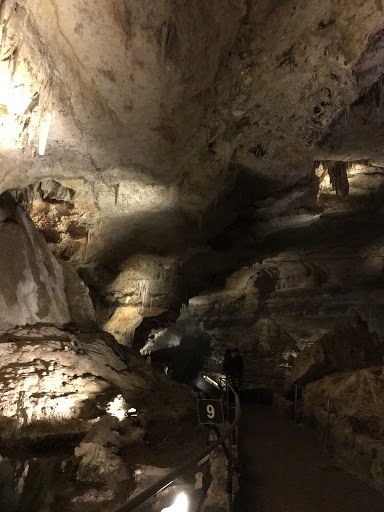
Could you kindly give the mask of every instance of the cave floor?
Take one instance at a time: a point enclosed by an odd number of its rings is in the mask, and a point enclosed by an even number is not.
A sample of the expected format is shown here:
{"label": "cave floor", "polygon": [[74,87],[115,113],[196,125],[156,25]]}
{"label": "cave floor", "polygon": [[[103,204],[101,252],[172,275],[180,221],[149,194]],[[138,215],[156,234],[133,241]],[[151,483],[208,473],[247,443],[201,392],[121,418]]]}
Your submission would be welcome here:
{"label": "cave floor", "polygon": [[359,511],[382,512],[384,508],[384,497],[376,490],[340,468],[335,460],[323,454],[321,447],[311,431],[280,416],[271,407],[244,405],[240,428],[240,459],[242,476],[240,482],[239,502],[236,511],[241,512],[350,512]]}

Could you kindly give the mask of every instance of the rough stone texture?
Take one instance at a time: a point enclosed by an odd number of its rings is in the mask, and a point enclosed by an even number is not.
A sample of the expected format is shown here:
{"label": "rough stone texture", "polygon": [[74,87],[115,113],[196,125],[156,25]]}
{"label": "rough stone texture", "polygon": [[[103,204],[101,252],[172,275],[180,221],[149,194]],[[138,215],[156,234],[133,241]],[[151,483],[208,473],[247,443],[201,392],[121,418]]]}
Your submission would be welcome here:
{"label": "rough stone texture", "polygon": [[[172,385],[167,376],[159,374],[155,377],[142,358],[119,345],[110,334],[96,330],[92,331],[80,331],[76,328],[66,329],[48,325],[38,325],[33,327],[20,328],[9,331],[1,336],[2,359],[1,364],[1,389],[2,397],[1,414],[3,419],[8,418],[18,427],[36,422],[54,421],[56,417],[59,423],[66,419],[77,420],[81,422],[98,416],[109,400],[122,393],[129,405],[144,410],[148,409],[156,402],[156,398],[150,396],[152,387],[171,391]],[[179,408],[176,402],[172,411],[156,411],[159,418],[164,414],[168,422],[177,421],[180,415],[184,414],[185,398]],[[185,391],[190,400],[190,407],[194,408],[193,394]],[[148,389],[148,397],[143,400],[142,393]]]}
{"label": "rough stone texture", "polygon": [[[348,170],[349,194],[342,198],[332,188],[328,172],[319,166],[313,179],[318,181],[317,191],[313,196],[313,207],[302,208],[309,195],[310,186],[292,192],[292,202],[287,205],[286,196],[275,196],[255,204],[248,216],[248,236],[253,238],[246,241],[243,226],[238,223],[226,234],[229,245],[218,253],[207,251],[204,259],[196,260],[195,270],[185,264],[183,268],[201,285],[206,267],[216,268],[219,274],[226,262],[246,265],[215,286],[216,291],[207,290],[189,300],[190,325],[198,325],[202,334],[207,332],[211,339],[212,357],[206,366],[219,373],[225,347],[238,345],[244,353],[250,384],[261,378],[261,374],[282,373],[286,376],[297,354],[331,330],[352,306],[367,323],[369,330],[377,333],[380,341],[384,340],[383,307],[383,266],[382,181],[383,175],[380,169],[361,163],[356,163]],[[256,264],[252,255],[256,250],[256,238],[259,234],[257,248],[259,256]],[[298,219],[301,211],[307,211],[307,216],[301,224]],[[197,272],[197,260],[201,270]]]}
{"label": "rough stone texture", "polygon": [[2,283],[0,293],[0,332],[17,325],[31,324],[40,322],[65,323],[70,319],[66,297],[64,291],[64,278],[62,268],[52,255],[45,243],[43,238],[38,232],[26,213],[17,205],[9,195],[3,194],[0,198],[0,210],[1,214],[0,229],[0,279]]}
{"label": "rough stone texture", "polygon": [[201,508],[202,512],[225,512],[227,509],[227,501],[228,497],[226,492],[228,480],[228,462],[224,451],[221,447],[209,456],[210,466],[210,483],[205,500],[204,501]]}
{"label": "rough stone texture", "polygon": [[[119,420],[104,415],[85,437],[80,444],[75,450],[75,456],[81,460],[77,472],[77,479],[81,481],[101,482],[109,486],[112,493],[121,481],[129,480],[130,476],[128,468],[117,454],[122,444],[121,436],[117,430]],[[144,431],[141,433],[143,437]]]}
{"label": "rough stone texture", "polygon": [[104,297],[105,304],[103,310],[99,312],[99,318],[102,322],[105,329],[110,332],[122,343],[131,343],[136,329],[145,317],[156,317],[171,309],[178,310],[180,306],[180,297],[182,296],[180,262],[170,257],[164,257],[152,255],[138,255],[125,260],[120,267],[120,272],[112,282],[107,285]]}
{"label": "rough stone texture", "polygon": [[68,306],[71,321],[76,324],[82,327],[88,327],[96,324],[95,312],[91,298],[89,294],[89,289],[79,277],[75,269],[69,264],[63,261],[60,262],[63,268],[65,281],[64,282],[64,288]]}
{"label": "rough stone texture", "polygon": [[[72,0],[63,5],[57,0],[3,0],[1,13],[3,98],[2,107],[1,187],[22,189],[32,184],[43,192],[43,204],[33,204],[33,217],[62,256],[80,267],[87,283],[102,299],[112,291],[107,289],[127,260],[138,255],[171,258],[175,266],[183,263],[182,287],[176,278],[169,303],[158,306],[173,308],[175,295],[180,303],[244,265],[244,259],[259,259],[259,241],[271,232],[307,226],[316,220],[316,186],[310,173],[316,144],[327,132],[331,123],[380,78],[380,54],[383,15],[380,2],[351,0],[347,6],[324,0],[315,5],[307,0],[247,2],[233,0],[216,5],[200,0],[190,3],[163,0],[154,6],[151,2],[97,0],[96,5],[80,7]],[[112,320],[111,330],[124,340],[148,312],[116,311],[104,306]],[[153,280],[152,272],[141,268],[141,279]],[[232,253],[223,257],[220,247],[233,245]],[[150,282],[155,297],[158,293],[156,285]],[[332,158],[325,149],[321,158]],[[129,284],[123,294],[133,293]]]}
{"label": "rough stone texture", "polygon": [[[383,399],[384,383],[382,368],[361,369],[354,372],[335,373],[306,386],[302,399],[302,409],[304,416],[312,419],[316,428],[324,435],[327,423],[326,402],[327,397],[342,401],[344,403],[331,402],[328,439],[330,447],[348,468],[383,491],[384,461],[384,452],[382,440],[383,432],[383,420],[369,414],[369,412],[384,417]],[[354,407],[360,408],[365,411],[358,411]],[[349,403],[352,407],[345,405]]]}
{"label": "rough stone texture", "polygon": [[371,334],[366,323],[362,321],[355,311],[351,311],[347,318],[333,330],[322,337],[311,346],[306,348],[296,359],[293,366],[291,377],[292,381],[302,385],[319,379],[336,371],[355,370],[384,364],[384,347],[378,340],[376,334]]}
{"label": "rough stone texture", "polygon": [[[0,505],[10,512],[32,505],[35,512],[54,512],[58,509],[68,512],[103,510],[113,510],[133,493],[154,482],[158,476],[152,467],[170,468],[179,464],[205,445],[207,440],[205,430],[197,425],[195,396],[188,388],[176,384],[163,374],[154,372],[140,356],[122,346],[110,335],[97,330],[87,331],[40,324],[32,327],[18,328],[1,335],[0,348],[2,356],[0,369],[1,423],[0,450],[0,490]],[[120,395],[124,396],[127,408],[137,408],[137,416],[120,420],[110,415],[113,408],[107,405]],[[170,497],[166,494],[148,510],[160,511]],[[136,478],[136,471],[143,476]]]}
{"label": "rough stone texture", "polygon": [[[349,195],[343,198],[338,197],[332,188],[328,171],[319,164],[310,184],[294,187],[290,197],[277,195],[265,200],[254,200],[245,218],[249,224],[248,237],[252,234],[252,241],[247,241],[242,227],[238,223],[224,233],[229,246],[215,250],[219,240],[212,241],[212,247],[201,255],[191,250],[185,259],[147,254],[131,256],[109,271],[91,264],[83,266],[76,255],[86,250],[87,237],[82,239],[80,252],[75,252],[68,259],[79,268],[82,277],[90,286],[100,324],[115,335],[121,343],[131,344],[138,325],[142,322],[142,329],[137,332],[135,347],[142,348],[150,334],[155,334],[162,349],[175,344],[168,339],[192,329],[195,339],[204,339],[207,329],[210,336],[215,371],[220,370],[222,354],[226,345],[240,345],[246,357],[250,382],[260,374],[288,371],[297,353],[334,327],[336,321],[351,307],[355,308],[382,341],[384,329],[383,318],[382,264],[383,260],[381,219],[383,174],[379,168],[357,162],[348,169]],[[70,248],[69,238],[75,243],[74,233],[86,234],[87,223],[82,231],[71,231],[70,225],[78,225],[90,208],[84,207],[88,189],[77,189],[51,182],[38,185],[37,199],[32,201],[30,211],[53,251],[60,257],[65,256],[65,247]],[[225,275],[233,265],[243,266],[246,261],[248,265],[228,278],[225,291],[204,294],[189,300],[191,321],[182,316],[175,328],[163,336],[171,320],[177,318],[180,305],[196,289],[217,285],[209,277],[216,273],[220,287]],[[44,214],[46,207],[49,212],[56,211],[54,218],[61,218],[61,228],[54,222],[54,232],[63,238],[56,242],[49,238],[50,213]],[[253,265],[256,239],[260,262]],[[67,220],[63,220],[60,211],[68,213]],[[30,190],[24,201],[31,200]],[[43,212],[40,216],[35,213],[41,208]],[[65,205],[71,202],[73,210]]]}
{"label": "rough stone texture", "polygon": [[[7,1],[2,10],[3,28],[7,37],[2,46],[4,55],[13,55],[14,74],[13,81],[25,85],[26,117],[32,118],[17,143],[20,148],[30,143],[27,168],[36,163],[41,177],[47,172],[47,168],[56,164],[59,152],[64,158],[61,174],[77,178],[75,168],[85,175],[92,176],[100,170],[115,169],[119,175],[140,169],[145,174],[154,172],[154,178],[170,180],[194,153],[194,145],[203,137],[196,132],[204,113],[204,107],[221,60],[232,44],[245,11],[245,2],[229,1],[217,9],[200,1],[192,5],[165,0],[154,6],[149,1],[139,5],[134,2],[110,2],[99,0],[93,7],[79,6],[74,0],[64,5],[54,0],[25,1],[14,10],[15,2]],[[36,151],[48,125],[49,131],[46,158],[35,158]],[[17,32],[21,29],[29,35],[28,44],[18,47]],[[41,65],[42,47],[49,49]],[[183,123],[187,114],[190,123]],[[30,103],[34,93],[37,100]],[[202,37],[195,39],[197,31]],[[8,156],[5,150],[4,163]]]}
{"label": "rough stone texture", "polygon": [[[71,0],[2,0],[0,10],[0,190],[14,189],[14,197],[24,203],[55,255],[73,265],[90,290],[100,326],[114,334],[121,343],[142,348],[153,333],[152,349],[178,351],[186,340],[203,339],[197,356],[204,360],[208,335],[213,355],[207,365],[219,373],[222,353],[227,346],[240,345],[246,360],[248,377],[289,372],[296,355],[332,328],[352,305],[383,340],[383,223],[382,92],[383,4],[377,0],[338,2],[330,0],[245,1],[95,0],[92,5]],[[76,334],[48,326],[49,334],[32,329],[20,342],[14,330],[3,339],[13,388],[6,388],[10,416],[20,412],[28,417],[20,391],[31,394],[30,412],[43,416],[58,405],[50,387],[59,378],[46,356],[61,365],[60,354],[72,380],[77,367],[92,377],[81,378],[81,389],[74,390],[75,414],[88,393],[101,393],[104,386],[124,388],[119,368],[127,372],[120,358],[114,360],[102,334]],[[0,330],[41,321],[63,324],[71,319],[86,326],[94,319],[87,291],[70,270],[66,270],[66,300],[63,273],[33,232],[33,243],[40,253],[26,250],[31,230],[0,210],[1,273],[5,275],[0,297]],[[89,499],[108,500],[108,490],[90,490]],[[45,394],[34,398],[32,390],[41,381]],[[61,348],[64,337],[75,343],[67,352]],[[20,358],[20,375],[13,370],[14,358]],[[77,350],[73,334],[87,347]],[[67,400],[61,379],[59,398]],[[104,367],[111,356],[114,370]],[[170,325],[185,304],[174,328]],[[36,351],[36,364],[28,359]]]}
{"label": "rough stone texture", "polygon": [[[57,422],[56,432],[60,431],[60,425],[66,426],[64,420],[79,421],[91,419],[98,416],[109,400],[114,398],[114,393],[123,392],[130,397],[149,388],[153,380],[149,371],[141,367],[137,357],[128,356],[124,360],[121,350],[111,335],[97,331],[84,333],[74,329],[68,331],[58,327],[46,325],[38,325],[9,331],[1,336],[1,393],[2,397],[1,412],[2,421],[11,420],[13,427],[17,430],[24,426],[38,427],[40,421],[44,430],[44,422],[53,423]],[[2,435],[10,434],[3,429]]]}

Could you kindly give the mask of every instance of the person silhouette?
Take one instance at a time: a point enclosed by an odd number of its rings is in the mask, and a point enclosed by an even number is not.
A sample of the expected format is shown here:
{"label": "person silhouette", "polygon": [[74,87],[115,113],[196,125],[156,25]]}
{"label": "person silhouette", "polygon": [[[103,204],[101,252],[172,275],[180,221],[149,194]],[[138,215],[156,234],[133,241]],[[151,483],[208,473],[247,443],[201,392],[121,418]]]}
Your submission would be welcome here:
{"label": "person silhouette", "polygon": [[233,387],[236,392],[238,393],[241,391],[243,383],[244,365],[244,361],[242,357],[238,348],[232,349],[232,356],[230,362],[230,383]]}
{"label": "person silhouette", "polygon": [[222,369],[222,373],[225,375],[226,381],[227,382],[231,381],[230,380],[231,371],[232,351],[231,349],[226,349],[224,356]]}

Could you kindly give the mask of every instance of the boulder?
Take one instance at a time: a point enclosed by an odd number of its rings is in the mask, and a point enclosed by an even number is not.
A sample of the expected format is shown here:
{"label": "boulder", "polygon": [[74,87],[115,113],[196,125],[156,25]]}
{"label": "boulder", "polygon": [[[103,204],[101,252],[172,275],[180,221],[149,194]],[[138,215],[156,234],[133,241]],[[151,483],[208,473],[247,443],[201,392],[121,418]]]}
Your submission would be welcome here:
{"label": "boulder", "polygon": [[[384,417],[384,375],[382,367],[373,367],[350,372],[337,372],[327,376],[317,381],[307,385],[303,393],[303,400],[304,408],[310,409],[310,404],[319,405],[324,404],[327,398],[333,399],[332,403],[331,412],[336,413],[341,416],[360,418],[364,418],[367,420],[365,430],[369,429],[368,420],[372,426],[378,422],[369,413]],[[384,431],[384,421],[381,429]],[[373,434],[376,427],[370,432]]]}
{"label": "boulder", "polygon": [[369,332],[367,325],[354,310],[351,310],[345,318],[331,331],[323,336],[311,346],[306,348],[296,359],[292,371],[292,380],[297,383],[303,385],[322,378],[332,372],[354,370],[375,366],[383,365],[383,345],[379,342],[376,334]]}
{"label": "boulder", "polygon": [[[383,443],[384,423],[384,393],[384,376],[382,367],[346,372],[338,372],[327,376],[322,379],[307,385],[302,395],[301,408],[304,417],[308,419],[324,440],[327,434],[327,447],[345,466],[348,471],[356,473],[360,477],[384,492],[384,447]],[[327,401],[330,397],[329,416],[327,410]]]}
{"label": "boulder", "polygon": [[[159,467],[174,468],[206,444],[206,430],[197,425],[196,398],[189,388],[177,384],[163,374],[155,373],[140,355],[121,345],[109,334],[98,329],[86,330],[68,324],[65,328],[55,325],[37,324],[32,326],[14,328],[0,336],[0,397],[0,445],[8,448],[0,450],[0,503],[0,509],[15,512],[20,510],[78,512],[83,511],[92,512],[101,504],[109,510],[113,510],[141,488],[140,482],[136,481],[135,468],[140,467],[141,476],[146,476],[158,458]],[[165,505],[160,505],[153,510],[161,510]]]}
{"label": "boulder", "polygon": [[106,413],[109,401],[114,399],[119,393],[123,393],[129,404],[135,395],[136,399],[153,385],[154,377],[138,355],[127,354],[111,335],[101,331],[80,331],[74,328],[66,329],[44,324],[14,329],[0,336],[0,351],[2,355],[0,363],[0,393],[2,397],[0,408],[0,421],[9,428],[2,428],[2,436],[9,434],[11,425],[13,433],[33,430],[35,435],[47,436],[50,430],[59,436],[70,430],[87,430],[87,421]]}
{"label": "boulder", "polygon": [[195,419],[195,398],[192,391],[171,381],[167,376],[153,372],[140,355],[121,345],[108,333],[96,329],[85,331],[69,325],[65,328],[52,325],[42,324],[16,328],[0,335],[0,395],[2,399],[0,406],[0,439],[23,436],[25,440],[46,438],[52,436],[58,438],[75,433],[87,433],[97,418],[109,413],[120,419],[120,411],[109,405],[121,395],[124,399],[124,408],[136,408],[143,425],[150,421],[167,424],[179,421],[186,417],[190,420]]}
{"label": "boulder", "polygon": [[103,483],[112,488],[119,482],[129,479],[129,468],[118,455],[122,442],[118,429],[119,420],[110,416],[105,415],[96,423],[80,444],[75,450],[75,454],[80,460],[77,472],[77,479],[81,481]]}

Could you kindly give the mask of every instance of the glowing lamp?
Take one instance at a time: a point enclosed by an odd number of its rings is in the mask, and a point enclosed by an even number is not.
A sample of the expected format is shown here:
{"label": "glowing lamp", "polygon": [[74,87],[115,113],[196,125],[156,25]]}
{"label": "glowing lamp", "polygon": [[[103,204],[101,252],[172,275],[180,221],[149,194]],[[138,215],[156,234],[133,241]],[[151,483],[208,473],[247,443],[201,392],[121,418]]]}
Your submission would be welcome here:
{"label": "glowing lamp", "polygon": [[121,394],[116,396],[116,397],[113,401],[109,402],[106,410],[108,414],[118,418],[120,422],[121,421],[126,417],[127,410],[128,408],[126,403],[122,395]]}
{"label": "glowing lamp", "polygon": [[188,512],[189,507],[189,503],[187,495],[184,493],[180,493],[176,498],[174,502],[170,507],[164,509],[163,508],[161,512]]}

